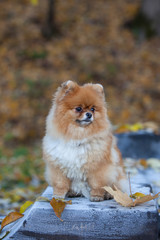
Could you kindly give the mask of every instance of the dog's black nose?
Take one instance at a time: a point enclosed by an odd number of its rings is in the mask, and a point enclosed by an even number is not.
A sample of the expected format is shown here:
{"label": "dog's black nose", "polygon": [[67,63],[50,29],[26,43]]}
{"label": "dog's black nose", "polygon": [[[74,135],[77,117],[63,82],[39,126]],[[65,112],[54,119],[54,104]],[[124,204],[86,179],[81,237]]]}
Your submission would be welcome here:
{"label": "dog's black nose", "polygon": [[87,112],[86,115],[89,120],[92,116],[93,115],[89,112]]}

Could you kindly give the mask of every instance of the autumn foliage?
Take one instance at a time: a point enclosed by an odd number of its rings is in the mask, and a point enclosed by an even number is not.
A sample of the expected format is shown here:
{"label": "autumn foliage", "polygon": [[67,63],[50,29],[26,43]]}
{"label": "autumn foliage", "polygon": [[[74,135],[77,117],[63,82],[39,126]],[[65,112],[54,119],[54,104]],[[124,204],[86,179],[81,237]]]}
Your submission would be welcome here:
{"label": "autumn foliage", "polygon": [[2,147],[4,141],[25,141],[41,137],[44,133],[44,120],[50,106],[52,95],[56,88],[64,81],[70,79],[77,81],[80,83],[89,82],[97,82],[103,84],[106,92],[109,112],[111,119],[114,124],[119,124],[150,121],[160,122],[159,99],[159,84],[158,80],[160,72],[159,49],[160,40],[158,36],[140,41],[135,36],[129,29],[123,27],[126,22],[135,16],[140,6],[141,2],[137,0],[133,3],[127,0],[103,1],[83,1],[78,2],[72,1],[56,1],[55,10],[55,17],[56,25],[59,29],[59,35],[53,35],[50,40],[45,39],[42,33],[42,30],[46,21],[47,7],[47,0],[31,1],[27,0],[17,1],[8,0],[0,2],[0,9],[3,9],[0,14],[0,25],[1,29],[0,44],[1,73],[0,88],[1,101],[0,108],[0,134],[4,137],[0,144]]}

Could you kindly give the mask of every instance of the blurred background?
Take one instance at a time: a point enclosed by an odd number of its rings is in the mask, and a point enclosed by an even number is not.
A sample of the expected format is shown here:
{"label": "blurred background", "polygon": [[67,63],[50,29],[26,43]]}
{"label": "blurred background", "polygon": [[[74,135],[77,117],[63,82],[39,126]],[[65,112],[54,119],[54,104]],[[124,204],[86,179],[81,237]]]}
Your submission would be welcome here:
{"label": "blurred background", "polygon": [[[44,167],[41,155],[41,140],[45,132],[45,119],[51,105],[52,96],[57,87],[63,82],[69,79],[74,80],[81,84],[89,82],[103,84],[105,91],[110,121],[122,131],[126,128],[126,124],[136,124],[134,129],[150,126],[155,132],[159,128],[160,116],[160,0],[113,0],[80,0],[13,0],[0,0],[0,120],[0,197],[12,199],[15,208],[26,198],[32,199],[45,188],[46,184],[43,177]],[[3,210],[8,209],[11,203],[9,200],[8,205],[4,205]]]}

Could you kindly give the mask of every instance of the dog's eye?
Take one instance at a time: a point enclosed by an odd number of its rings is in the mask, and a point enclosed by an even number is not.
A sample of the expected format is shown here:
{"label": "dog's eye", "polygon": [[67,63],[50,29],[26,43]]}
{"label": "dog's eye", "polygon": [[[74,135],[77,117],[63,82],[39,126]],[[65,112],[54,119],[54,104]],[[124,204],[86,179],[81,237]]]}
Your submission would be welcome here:
{"label": "dog's eye", "polygon": [[95,110],[95,108],[93,107],[90,109],[93,113]]}
{"label": "dog's eye", "polygon": [[77,112],[81,112],[82,110],[82,108],[81,107],[77,107],[75,108]]}

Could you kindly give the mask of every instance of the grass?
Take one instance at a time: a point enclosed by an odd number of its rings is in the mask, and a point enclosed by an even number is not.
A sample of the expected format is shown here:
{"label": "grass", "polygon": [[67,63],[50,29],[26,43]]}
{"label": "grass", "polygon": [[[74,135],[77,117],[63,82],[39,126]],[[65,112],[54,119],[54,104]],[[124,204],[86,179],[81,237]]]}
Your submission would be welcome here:
{"label": "grass", "polygon": [[19,52],[18,51],[18,56],[22,57],[23,58],[30,59],[30,60],[45,59],[47,57],[48,53],[47,51],[43,49],[41,50],[31,50],[25,49],[27,50],[23,50]]}
{"label": "grass", "polygon": [[17,148],[13,149],[8,149],[0,150],[0,177],[1,181],[0,184],[0,188],[6,191],[10,190],[17,187],[26,187],[33,184],[32,183],[34,178],[37,178],[39,182],[39,185],[44,183],[45,181],[43,176],[44,168],[44,164],[41,157],[41,153],[40,146],[27,147],[25,146],[18,146]]}
{"label": "grass", "polygon": [[47,184],[44,178],[44,163],[41,156],[41,144],[35,144],[31,146],[20,145],[15,148],[13,147],[0,149],[0,198],[7,201],[6,202],[7,205],[9,199],[9,205],[5,206],[5,204],[1,206],[0,215],[4,215],[8,214],[8,212],[19,209],[19,208],[25,201],[30,200],[35,201],[36,197],[40,195],[47,185]]}

